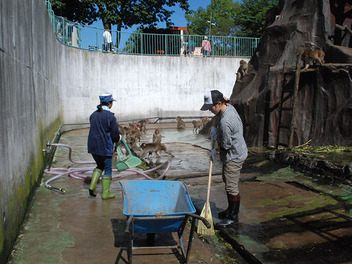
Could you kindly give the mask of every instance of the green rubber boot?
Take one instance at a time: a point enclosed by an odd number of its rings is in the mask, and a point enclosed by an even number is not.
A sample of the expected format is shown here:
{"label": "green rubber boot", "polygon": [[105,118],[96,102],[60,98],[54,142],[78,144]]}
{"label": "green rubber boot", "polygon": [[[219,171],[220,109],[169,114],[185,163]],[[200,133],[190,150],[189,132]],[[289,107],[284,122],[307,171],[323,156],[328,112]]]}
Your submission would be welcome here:
{"label": "green rubber boot", "polygon": [[96,186],[102,173],[102,170],[95,168],[97,169],[94,169],[91,180],[91,183],[89,187],[89,192],[90,196],[96,197],[97,193],[96,192]]}
{"label": "green rubber boot", "polygon": [[115,198],[115,195],[110,193],[110,185],[112,180],[112,176],[108,175],[103,175],[102,180],[102,186],[103,190],[102,199],[106,199]]}

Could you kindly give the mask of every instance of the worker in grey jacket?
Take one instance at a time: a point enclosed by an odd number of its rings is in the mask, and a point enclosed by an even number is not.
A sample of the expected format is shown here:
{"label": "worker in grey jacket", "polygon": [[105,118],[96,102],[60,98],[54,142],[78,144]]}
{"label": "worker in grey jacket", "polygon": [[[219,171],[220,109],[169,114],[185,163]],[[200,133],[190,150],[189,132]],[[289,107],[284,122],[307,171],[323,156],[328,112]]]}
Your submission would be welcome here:
{"label": "worker in grey jacket", "polygon": [[219,90],[213,90],[204,96],[204,104],[201,109],[202,111],[209,110],[216,116],[213,129],[212,127],[212,138],[216,138],[218,146],[212,149],[211,154],[213,161],[217,153],[220,153],[220,160],[223,164],[222,177],[225,184],[225,189],[227,194],[228,206],[226,210],[219,213],[219,218],[224,220],[216,224],[214,228],[226,227],[232,224],[238,223],[238,218],[240,203],[240,195],[238,186],[240,175],[240,171],[244,162],[247,157],[248,153],[247,147],[243,135],[243,127],[241,119],[236,110],[223,95]]}

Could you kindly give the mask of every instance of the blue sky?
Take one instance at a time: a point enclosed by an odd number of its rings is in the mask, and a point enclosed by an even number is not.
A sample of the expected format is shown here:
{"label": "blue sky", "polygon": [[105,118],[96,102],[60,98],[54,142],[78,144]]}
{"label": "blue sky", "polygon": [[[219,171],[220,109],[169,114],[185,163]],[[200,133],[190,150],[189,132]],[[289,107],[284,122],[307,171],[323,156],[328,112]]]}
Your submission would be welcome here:
{"label": "blue sky", "polygon": [[[171,9],[175,11],[175,13],[171,16],[172,22],[176,25],[174,26],[185,27],[187,26],[187,21],[184,16],[185,16],[185,12],[181,9],[179,7],[175,7]],[[211,0],[189,0],[190,10],[196,10],[200,7],[206,8],[207,6],[211,4]],[[165,22],[163,26],[165,27]]]}

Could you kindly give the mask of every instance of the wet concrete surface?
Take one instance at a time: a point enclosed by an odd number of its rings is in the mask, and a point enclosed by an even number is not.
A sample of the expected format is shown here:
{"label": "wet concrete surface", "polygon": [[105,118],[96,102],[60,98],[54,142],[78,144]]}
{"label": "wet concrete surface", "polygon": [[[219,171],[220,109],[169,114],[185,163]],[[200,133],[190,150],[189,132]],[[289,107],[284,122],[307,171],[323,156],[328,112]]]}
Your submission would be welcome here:
{"label": "wet concrete surface", "polygon": [[[192,242],[189,263],[352,263],[352,223],[351,212],[352,197],[351,186],[340,184],[329,184],[311,176],[307,176],[269,161],[258,155],[256,149],[253,149],[243,168],[240,185],[241,198],[240,225],[219,230],[214,237],[195,236]],[[44,188],[44,182],[54,176],[45,174],[41,185],[36,192],[25,223],[14,250],[11,263],[127,263],[126,246],[127,242],[123,231],[126,224],[126,218],[123,214],[123,200],[119,174],[115,173],[111,188],[111,192],[116,194],[116,198],[102,201],[101,196],[101,183],[97,185],[98,197],[88,198],[89,181],[63,176],[52,182],[53,186],[63,188],[67,191],[63,194]],[[195,206],[200,212],[205,204],[209,166],[210,138],[194,134],[190,128],[180,131],[173,129],[175,124],[168,125],[161,126],[162,140],[176,157],[172,158],[163,153],[160,159],[153,157],[147,161],[151,164],[161,164],[169,159],[172,163],[166,175],[166,180],[181,180],[186,183]],[[87,128],[64,133],[59,142],[73,147],[72,158],[75,162],[93,160],[86,150]],[[133,263],[183,263],[180,254],[174,250],[147,249],[135,251]],[[210,198],[214,223],[218,221],[216,213],[227,206],[224,188],[220,175],[221,163],[217,160],[214,164]],[[64,148],[58,148],[50,168],[72,168],[76,167],[93,168],[93,164],[80,165],[74,164],[68,160],[68,151]],[[155,243],[173,245],[178,241],[176,235],[156,235]],[[142,138],[141,142],[151,142],[152,134],[156,125],[150,124],[147,133]],[[136,244],[143,245],[147,242],[145,234],[136,237]],[[188,225],[183,235],[186,245],[190,226]],[[141,176],[124,176],[123,180],[141,178]],[[140,150],[135,148],[137,155]]]}

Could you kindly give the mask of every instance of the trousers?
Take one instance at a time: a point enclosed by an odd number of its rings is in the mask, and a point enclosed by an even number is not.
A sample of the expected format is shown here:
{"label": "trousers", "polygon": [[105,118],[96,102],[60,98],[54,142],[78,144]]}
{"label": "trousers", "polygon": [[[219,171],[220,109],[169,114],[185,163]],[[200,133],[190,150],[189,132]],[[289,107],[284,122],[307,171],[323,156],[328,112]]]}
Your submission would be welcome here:
{"label": "trousers", "polygon": [[230,161],[228,162],[223,164],[222,175],[223,182],[225,183],[225,189],[227,193],[235,196],[239,194],[239,187],[238,185],[240,177],[240,172],[242,168],[243,162],[238,162]]}

